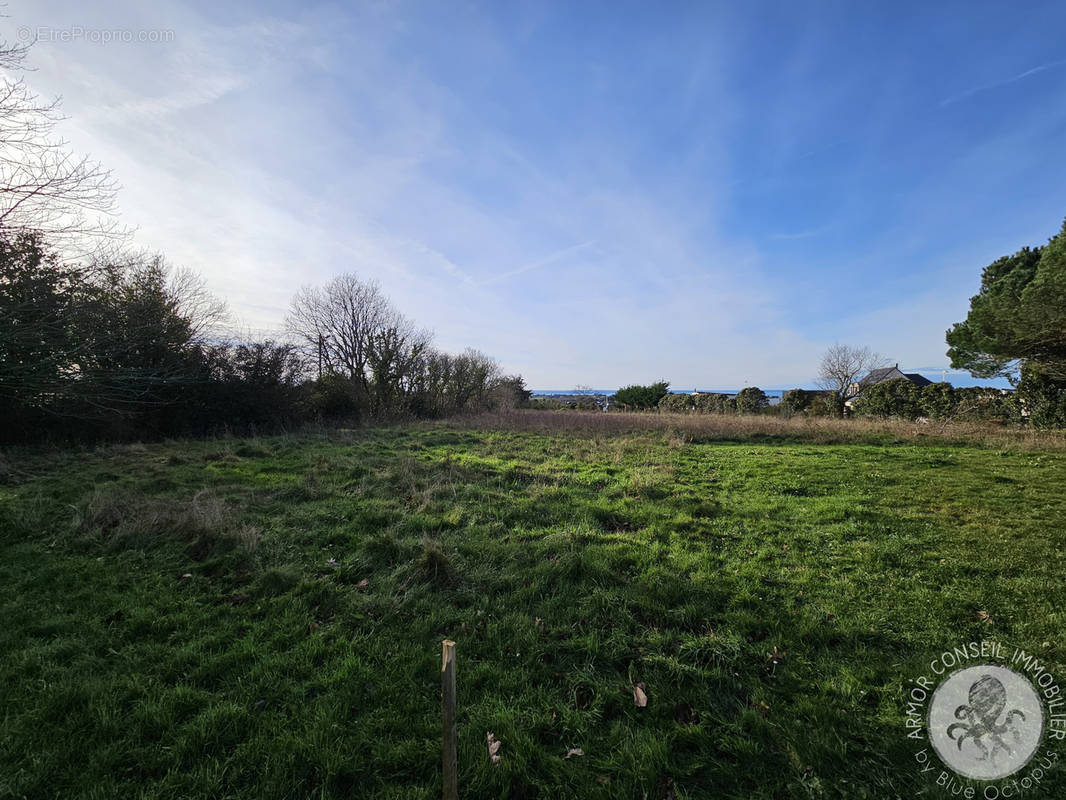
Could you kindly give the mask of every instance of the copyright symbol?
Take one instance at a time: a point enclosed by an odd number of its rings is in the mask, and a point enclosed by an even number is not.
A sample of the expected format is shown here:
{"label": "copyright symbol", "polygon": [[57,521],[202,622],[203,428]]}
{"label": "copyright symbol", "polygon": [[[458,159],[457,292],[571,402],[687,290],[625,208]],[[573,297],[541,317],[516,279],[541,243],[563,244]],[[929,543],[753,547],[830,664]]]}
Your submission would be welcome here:
{"label": "copyright symbol", "polygon": [[32,31],[29,27],[25,26],[20,26],[17,31],[17,37],[19,41],[24,42],[29,42],[32,38]]}

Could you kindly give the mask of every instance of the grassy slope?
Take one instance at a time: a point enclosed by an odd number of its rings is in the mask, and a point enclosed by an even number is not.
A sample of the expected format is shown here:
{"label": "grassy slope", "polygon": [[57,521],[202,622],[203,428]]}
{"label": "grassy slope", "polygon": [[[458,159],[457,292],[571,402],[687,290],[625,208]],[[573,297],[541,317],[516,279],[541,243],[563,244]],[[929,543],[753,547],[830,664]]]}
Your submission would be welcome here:
{"label": "grassy slope", "polygon": [[[1066,660],[1063,628],[1066,455],[947,446],[690,443],[655,432],[594,436],[429,427],[373,430],[344,440],[311,437],[150,445],[35,459],[0,485],[0,797],[439,797],[439,640],[449,636],[459,642],[460,782],[470,797],[848,797],[909,795],[917,789],[902,730],[902,687],[941,649],[967,640],[994,637],[1036,649],[1061,676]],[[483,740],[488,730],[503,742],[501,764],[490,765]],[[646,684],[649,707],[634,708],[631,686]],[[585,755],[564,760],[571,746]]]}

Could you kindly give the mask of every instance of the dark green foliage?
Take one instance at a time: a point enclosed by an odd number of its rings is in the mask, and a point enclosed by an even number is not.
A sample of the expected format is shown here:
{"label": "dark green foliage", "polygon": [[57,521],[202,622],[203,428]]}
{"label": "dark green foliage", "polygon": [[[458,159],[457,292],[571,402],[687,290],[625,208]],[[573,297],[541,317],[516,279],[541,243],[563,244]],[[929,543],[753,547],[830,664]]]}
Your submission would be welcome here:
{"label": "dark green foliage", "polygon": [[[1052,407],[1056,404],[1055,396],[1066,387],[1066,222],[1045,247],[1024,248],[1013,255],[999,259],[984,269],[979,293],[971,299],[971,308],[966,320],[953,326],[947,333],[948,353],[954,366],[963,368],[978,376],[1012,375],[1018,373],[1022,364],[1032,363],[1042,394],[1036,405]],[[1035,424],[1056,424],[1057,412],[1043,413],[1030,417]]]}
{"label": "dark green foliage", "polygon": [[796,388],[785,391],[782,396],[781,407],[784,413],[791,415],[802,413],[809,408],[814,397],[814,393],[800,388]]}
{"label": "dark green foliage", "polygon": [[267,341],[232,344],[214,344],[197,348],[196,369],[184,384],[184,391],[170,404],[170,429],[195,433],[220,428],[241,431],[272,431],[296,425],[318,414],[316,387],[301,386],[302,359],[292,344]]}
{"label": "dark green foliage", "polygon": [[956,403],[955,420],[978,422],[986,421],[1019,423],[1023,421],[1017,394],[991,387],[964,387],[953,390]]}
{"label": "dark green foliage", "polygon": [[1022,298],[1035,277],[1043,249],[1026,247],[1013,255],[998,259],[982,271],[980,292],[971,299],[971,308],[966,320],[953,326],[947,333],[948,353],[953,367],[966,369],[976,376],[989,377],[1005,374],[1017,359],[1025,357],[1031,351],[1021,332],[1031,311],[1023,302]]}
{"label": "dark green foliage", "polygon": [[76,368],[79,357],[78,330],[82,322],[85,290],[84,277],[79,271],[61,263],[55,253],[47,249],[38,236],[25,233],[8,238],[0,237],[0,399],[11,414],[19,415],[39,409],[69,382],[68,375]]}
{"label": "dark green foliage", "polygon": [[523,377],[519,375],[502,377],[490,391],[490,395],[486,407],[497,409],[525,408],[529,406],[532,391],[526,387]]}
{"label": "dark green foliage", "polygon": [[920,388],[904,378],[879,383],[864,390],[854,405],[854,414],[861,416],[913,420],[922,417],[938,421],[952,420],[970,422],[1018,422],[1022,420],[1017,396],[999,389],[988,387],[971,387],[955,388],[946,383],[935,383]]}
{"label": "dark green foliage", "polygon": [[631,385],[618,390],[614,396],[614,400],[620,407],[630,410],[645,410],[656,408],[659,402],[668,392],[669,383],[664,380],[650,385]]}
{"label": "dark green foliage", "polygon": [[561,410],[565,407],[561,401],[554,397],[536,397],[530,399],[527,407],[534,410],[553,411]]}
{"label": "dark green foliage", "polygon": [[0,441],[121,439],[236,432],[278,431],[316,420],[356,422],[369,415],[431,417],[523,406],[530,396],[520,376],[503,376],[496,361],[471,349],[455,357],[430,349],[427,339],[399,317],[374,331],[361,382],[332,368],[331,361],[318,381],[305,383],[305,359],[295,345],[270,340],[226,342],[208,333],[223,311],[194,275],[169,270],[160,257],[123,257],[87,264],[62,262],[40,235],[9,233],[0,237],[0,404]]}
{"label": "dark green foliage", "polygon": [[948,382],[936,382],[920,388],[918,402],[922,415],[931,419],[940,421],[952,418],[957,414],[958,404],[954,388]]}
{"label": "dark green foliage", "polygon": [[818,392],[812,399],[806,413],[810,416],[819,417],[842,417],[845,407],[840,397],[840,395],[832,392]]}
{"label": "dark green foliage", "polygon": [[694,409],[694,401],[692,395],[687,393],[680,394],[674,393],[668,393],[661,398],[658,404],[660,410],[673,413],[686,413]]}
{"label": "dark green foliage", "polygon": [[863,390],[853,406],[854,413],[860,416],[868,416],[880,418],[894,417],[904,419],[914,419],[922,414],[919,387],[903,377],[878,383]]}
{"label": "dark green foliage", "polygon": [[1028,414],[1029,423],[1039,427],[1066,427],[1066,381],[1054,378],[1042,366],[1035,362],[1028,362],[1022,366],[1020,381],[1017,388],[1017,399]]}
{"label": "dark green foliage", "polygon": [[694,399],[694,408],[699,413],[706,413],[727,414],[736,412],[736,399],[728,395],[719,393],[700,393]]}
{"label": "dark green foliage", "polygon": [[759,387],[746,387],[739,392],[735,398],[737,413],[748,414],[757,413],[768,406],[769,402],[765,393]]}
{"label": "dark green foliage", "polygon": [[336,421],[345,420],[358,421],[360,413],[360,405],[355,389],[350,381],[335,374],[327,374],[308,384],[307,391],[312,414],[323,419]]}

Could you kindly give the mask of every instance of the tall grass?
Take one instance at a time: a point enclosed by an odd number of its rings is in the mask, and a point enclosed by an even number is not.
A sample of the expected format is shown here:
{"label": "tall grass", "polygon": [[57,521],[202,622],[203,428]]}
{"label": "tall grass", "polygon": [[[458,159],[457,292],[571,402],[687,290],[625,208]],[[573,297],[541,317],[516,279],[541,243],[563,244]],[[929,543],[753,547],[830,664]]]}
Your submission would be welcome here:
{"label": "tall grass", "polygon": [[680,440],[699,441],[772,441],[832,444],[877,444],[900,443],[961,444],[1024,450],[1066,450],[1066,431],[1003,426],[990,423],[942,422],[917,423],[901,420],[794,416],[790,418],[768,414],[740,415],[562,411],[518,410],[496,412],[452,420],[452,425],[473,430],[507,430],[549,434],[559,432],[575,434],[606,435],[642,432],[662,432]]}

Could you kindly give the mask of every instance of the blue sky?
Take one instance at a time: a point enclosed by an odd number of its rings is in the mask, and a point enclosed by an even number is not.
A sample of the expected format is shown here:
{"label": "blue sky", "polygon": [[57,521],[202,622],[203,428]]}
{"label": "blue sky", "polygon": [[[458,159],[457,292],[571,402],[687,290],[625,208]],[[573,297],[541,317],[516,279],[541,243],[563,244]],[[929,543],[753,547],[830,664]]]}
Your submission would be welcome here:
{"label": "blue sky", "polygon": [[[63,95],[66,138],[116,170],[124,219],[138,228],[137,243],[202,272],[246,328],[280,330],[289,299],[300,286],[349,270],[377,280],[405,313],[433,330],[444,349],[483,349],[537,388],[602,387],[666,378],[676,387],[785,386],[810,383],[823,348],[836,341],[869,346],[907,369],[945,369],[944,330],[965,315],[983,264],[1025,245],[1045,242],[1066,215],[1066,7],[1061,3],[407,3],[233,3],[10,0],[4,25],[11,40],[23,26],[38,35],[29,82],[42,93]],[[91,31],[172,31],[167,42],[92,41]]]}

